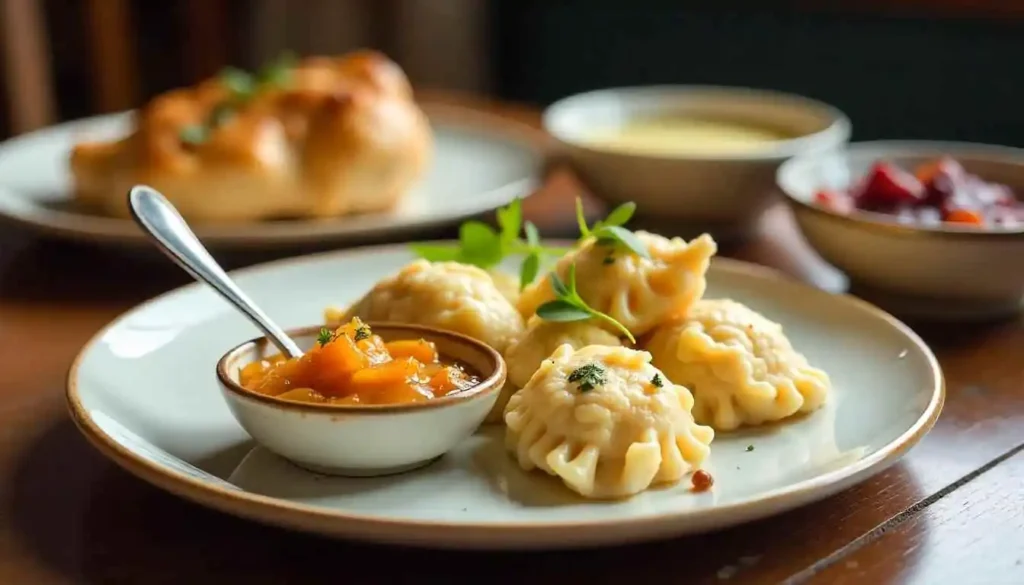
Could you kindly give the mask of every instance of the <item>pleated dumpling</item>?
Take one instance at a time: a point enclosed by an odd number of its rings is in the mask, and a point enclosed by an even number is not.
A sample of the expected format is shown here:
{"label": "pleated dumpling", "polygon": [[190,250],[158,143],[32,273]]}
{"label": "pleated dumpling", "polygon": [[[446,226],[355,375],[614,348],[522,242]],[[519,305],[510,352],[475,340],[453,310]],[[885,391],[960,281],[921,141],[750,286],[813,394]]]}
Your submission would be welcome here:
{"label": "pleated dumpling", "polygon": [[535,316],[528,320],[525,332],[510,344],[505,354],[509,381],[517,388],[524,387],[546,358],[561,346],[567,344],[576,349],[591,345],[621,346],[622,342],[618,337],[600,326],[592,320],[568,322],[554,322],[546,321]]}
{"label": "pleated dumpling", "polygon": [[825,402],[831,386],[828,374],[810,365],[805,357],[795,350],[779,325],[735,300],[709,300],[697,302],[685,318],[665,324],[656,329],[646,347],[653,357],[653,361],[673,382],[684,385],[693,392],[695,402],[693,413],[696,420],[722,431],[732,430],[744,425],[756,425],[815,410]]}
{"label": "pleated dumpling", "polygon": [[576,350],[569,345],[562,345],[546,360],[525,386],[511,397],[505,410],[506,444],[524,470],[538,468],[559,478],[573,491],[590,498],[618,498],[633,495],[653,485],[678,481],[707,457],[714,434],[713,429],[695,423],[690,412],[694,401],[688,389],[673,384],[650,363],[651,355],[623,347],[589,346]]}
{"label": "pleated dumpling", "polygon": [[[707,233],[687,242],[680,238],[671,239],[639,230],[635,235],[647,248],[650,258],[644,258],[620,247],[614,247],[590,238],[561,258],[554,270],[563,281],[567,279],[570,265],[575,264],[577,292],[589,306],[614,318],[636,336],[642,335],[667,318],[683,313],[702,296],[706,287],[705,275],[717,247],[715,242]],[[522,292],[517,305],[521,314],[528,319],[544,303],[554,299],[555,295],[549,277],[533,283]]]}
{"label": "pleated dumpling", "polygon": [[417,260],[402,268],[399,272],[380,281],[363,297],[349,308],[340,321],[345,323],[356,316],[365,321],[387,321],[431,326],[456,332],[481,340],[500,352],[504,352],[511,341],[521,334],[525,326],[522,318],[504,295],[499,291],[490,275],[485,271],[474,266],[453,262],[433,262]]}

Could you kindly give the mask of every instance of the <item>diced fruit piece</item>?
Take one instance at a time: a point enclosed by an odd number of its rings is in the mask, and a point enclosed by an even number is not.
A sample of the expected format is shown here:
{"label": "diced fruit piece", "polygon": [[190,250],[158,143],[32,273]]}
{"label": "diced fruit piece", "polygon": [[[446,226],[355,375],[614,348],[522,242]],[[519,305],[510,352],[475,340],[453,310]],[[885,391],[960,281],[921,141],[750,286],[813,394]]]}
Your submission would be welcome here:
{"label": "diced fruit piece", "polygon": [[444,395],[467,388],[471,384],[469,380],[462,371],[451,367],[446,367],[432,375],[428,383],[435,397]]}
{"label": "diced fruit piece", "polygon": [[916,177],[922,184],[927,185],[937,176],[941,174],[955,181],[964,176],[965,172],[962,166],[955,160],[949,157],[943,157],[934,161],[922,164],[918,166],[914,173]]}
{"label": "diced fruit piece", "polygon": [[400,340],[389,342],[385,345],[388,351],[394,359],[412,357],[425,364],[430,364],[438,361],[438,356],[435,344],[422,339],[417,340]]}
{"label": "diced fruit piece", "polygon": [[404,358],[390,361],[385,363],[362,369],[353,373],[350,379],[350,384],[358,394],[363,390],[398,384],[407,383],[416,378],[419,373],[420,367],[419,363],[413,358]]}
{"label": "diced fruit piece", "polygon": [[953,223],[975,225],[982,225],[984,220],[981,214],[975,211],[964,209],[955,209],[946,215],[945,221]]}
{"label": "diced fruit piece", "polygon": [[305,362],[305,367],[308,374],[309,385],[315,388],[325,395],[334,396],[344,395],[348,393],[347,388],[350,379],[353,374],[369,366],[369,360],[358,348],[352,338],[342,335],[326,345],[315,347],[302,357],[301,362]]}
{"label": "diced fruit piece", "polygon": [[882,210],[891,209],[902,204],[915,204],[923,198],[924,192],[923,185],[912,175],[887,163],[875,163],[865,181],[854,195],[858,205],[863,208],[873,210]]}
{"label": "diced fruit piece", "polygon": [[815,194],[814,201],[817,204],[827,209],[841,213],[847,213],[853,209],[853,203],[850,197],[844,193],[832,190],[821,190]]}

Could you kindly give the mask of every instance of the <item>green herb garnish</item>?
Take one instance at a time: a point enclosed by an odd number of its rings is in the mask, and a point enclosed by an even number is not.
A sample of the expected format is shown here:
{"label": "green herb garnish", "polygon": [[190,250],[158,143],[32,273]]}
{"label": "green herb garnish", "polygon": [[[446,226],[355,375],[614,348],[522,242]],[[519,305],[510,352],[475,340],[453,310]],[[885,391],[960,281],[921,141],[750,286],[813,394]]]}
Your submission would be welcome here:
{"label": "green herb garnish", "polygon": [[183,127],[179,133],[179,139],[182,143],[194,146],[203,143],[208,139],[210,131],[209,127],[203,124],[194,124]]}
{"label": "green herb garnish", "polygon": [[580,297],[576,289],[576,267],[574,263],[569,266],[567,277],[567,282],[563,282],[555,272],[549,273],[549,279],[556,298],[539,306],[536,311],[536,315],[547,321],[560,322],[580,321],[595,318],[603,320],[621,331],[632,343],[637,342],[630,331],[622,324],[610,316],[592,308]]}
{"label": "green herb garnish", "polygon": [[207,141],[214,130],[231,118],[239,108],[256,96],[260,91],[272,87],[283,87],[290,83],[296,57],[290,53],[285,53],[263,67],[257,75],[235,67],[227,67],[218,74],[218,78],[228,93],[228,98],[215,106],[202,124],[185,126],[178,135],[181,142],[194,146]]}
{"label": "green herb garnish", "polygon": [[369,329],[365,326],[360,326],[355,329],[353,340],[357,342],[363,340],[368,339],[371,335]]}
{"label": "green herb garnish", "polygon": [[603,220],[597,222],[591,227],[587,226],[581,198],[576,198],[576,213],[581,239],[593,236],[598,244],[612,247],[623,248],[643,258],[650,258],[647,248],[641,240],[632,232],[622,226],[631,219],[636,210],[636,204],[632,202],[623,203],[617,207]]}
{"label": "green herb garnish", "polygon": [[[507,206],[497,209],[496,216],[498,230],[483,222],[474,220],[464,222],[460,227],[458,245],[422,243],[413,244],[411,248],[419,257],[434,262],[451,261],[474,265],[483,269],[490,269],[500,264],[505,257],[515,254],[522,254],[524,259],[520,267],[520,289],[524,288],[535,280],[540,268],[542,255],[560,255],[566,250],[543,247],[536,225],[522,219],[522,200],[516,199]],[[525,234],[525,240],[519,236],[521,232]]]}
{"label": "green herb garnish", "polygon": [[580,367],[573,371],[568,377],[569,383],[576,383],[580,392],[586,392],[604,384],[606,381],[604,369],[600,365],[591,363]]}
{"label": "green herb garnish", "polygon": [[325,327],[321,327],[319,331],[317,339],[317,343],[322,347],[334,340],[334,334],[329,328]]}
{"label": "green herb garnish", "polygon": [[652,385],[658,388],[663,388],[664,382],[660,374],[656,373],[653,377],[651,381]]}
{"label": "green herb garnish", "polygon": [[748,445],[745,450],[747,452],[751,452],[755,450],[755,447],[751,444],[752,445]]}

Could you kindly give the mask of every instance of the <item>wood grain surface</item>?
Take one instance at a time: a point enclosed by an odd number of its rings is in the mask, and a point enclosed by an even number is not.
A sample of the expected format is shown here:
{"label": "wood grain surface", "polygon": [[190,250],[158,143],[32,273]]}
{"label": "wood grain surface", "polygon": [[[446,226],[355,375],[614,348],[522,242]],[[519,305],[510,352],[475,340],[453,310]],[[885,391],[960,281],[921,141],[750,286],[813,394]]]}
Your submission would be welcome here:
{"label": "wood grain surface", "polygon": [[[80,346],[107,321],[140,301],[189,281],[163,258],[38,239],[3,226],[0,237],[0,584],[142,583],[147,584],[418,583],[681,583],[692,584],[828,583],[997,584],[1024,583],[1024,454],[1024,320],[973,328],[914,325],[938,355],[947,378],[947,404],[934,430],[897,465],[868,481],[827,500],[784,515],[700,537],[592,551],[525,553],[461,553],[392,548],[333,541],[246,522],[184,502],[127,475],[103,458],[80,437],[65,413],[63,394],[67,367]],[[807,249],[784,208],[775,208],[765,217],[760,236],[723,254],[774,266],[796,278],[836,292],[846,286],[843,277]],[[581,191],[572,177],[556,169],[526,206],[527,214],[549,228],[571,229],[573,197]],[[478,106],[536,125],[536,112],[489,103]],[[228,258],[234,267],[259,258]]]}

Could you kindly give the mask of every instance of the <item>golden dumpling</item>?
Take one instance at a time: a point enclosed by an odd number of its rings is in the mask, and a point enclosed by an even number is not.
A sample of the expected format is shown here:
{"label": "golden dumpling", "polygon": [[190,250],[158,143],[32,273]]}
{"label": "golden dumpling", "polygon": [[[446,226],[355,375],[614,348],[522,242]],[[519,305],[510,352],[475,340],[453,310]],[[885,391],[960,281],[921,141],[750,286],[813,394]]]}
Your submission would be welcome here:
{"label": "golden dumpling", "polygon": [[830,391],[830,380],[826,373],[810,365],[805,357],[794,349],[780,325],[739,303],[731,300],[702,300],[695,304],[686,317],[657,327],[646,348],[653,355],[653,363],[675,383],[684,385],[692,391],[695,399],[693,413],[696,420],[722,431],[732,430],[744,425],[756,425],[785,418],[798,413],[814,411],[824,403]]}
{"label": "golden dumpling", "polygon": [[[705,274],[717,247],[713,239],[706,234],[687,242],[679,238],[670,239],[638,230],[635,235],[647,248],[650,258],[643,258],[626,250],[609,246],[590,238],[561,258],[554,268],[561,280],[566,281],[570,265],[575,264],[577,292],[589,306],[614,318],[636,336],[642,335],[664,320],[684,312],[702,296],[706,287]],[[517,304],[520,313],[526,318],[534,315],[539,306],[556,298],[549,278],[544,278],[530,285],[523,291]]]}
{"label": "golden dumpling", "polygon": [[714,435],[713,429],[695,423],[691,414],[693,399],[687,388],[671,384],[650,362],[652,357],[648,353],[621,347],[591,345],[577,350],[567,344],[558,348],[541,366],[525,386],[511,397],[505,410],[506,446],[524,470],[539,469],[562,480],[567,487],[583,496],[593,498],[615,498],[631,496],[656,484],[676,482],[707,458]]}
{"label": "golden dumpling", "polygon": [[535,316],[528,321],[525,332],[510,345],[505,354],[509,381],[517,388],[523,388],[542,363],[546,359],[558,348],[567,344],[576,349],[591,345],[622,346],[622,342],[618,337],[600,326],[592,320],[569,322],[553,322],[545,321]]}

